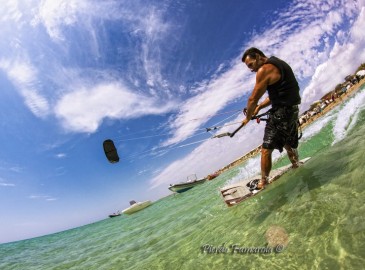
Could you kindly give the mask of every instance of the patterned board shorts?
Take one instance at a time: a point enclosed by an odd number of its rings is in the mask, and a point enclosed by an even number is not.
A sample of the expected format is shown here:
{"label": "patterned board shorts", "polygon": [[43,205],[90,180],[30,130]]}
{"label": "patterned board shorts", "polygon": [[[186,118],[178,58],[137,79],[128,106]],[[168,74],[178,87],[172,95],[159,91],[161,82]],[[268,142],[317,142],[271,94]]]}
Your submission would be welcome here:
{"label": "patterned board shorts", "polygon": [[262,148],[267,149],[277,149],[282,153],[284,145],[288,145],[293,148],[297,148],[299,139],[298,136],[298,118],[299,110],[298,106],[292,106],[288,107],[280,107],[271,109],[267,123],[265,129]]}

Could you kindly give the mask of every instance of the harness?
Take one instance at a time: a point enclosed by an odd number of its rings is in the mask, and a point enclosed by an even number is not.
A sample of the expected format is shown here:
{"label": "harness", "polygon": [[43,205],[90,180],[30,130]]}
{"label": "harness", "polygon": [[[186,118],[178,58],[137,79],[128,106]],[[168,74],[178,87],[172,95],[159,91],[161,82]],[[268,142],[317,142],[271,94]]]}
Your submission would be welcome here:
{"label": "harness", "polygon": [[[264,113],[254,116],[251,119],[256,121],[258,124],[262,121],[263,121],[267,122],[270,118],[275,110],[275,109],[272,108],[270,109]],[[301,124],[298,118],[297,122],[298,130],[298,140],[301,139],[303,134]]]}

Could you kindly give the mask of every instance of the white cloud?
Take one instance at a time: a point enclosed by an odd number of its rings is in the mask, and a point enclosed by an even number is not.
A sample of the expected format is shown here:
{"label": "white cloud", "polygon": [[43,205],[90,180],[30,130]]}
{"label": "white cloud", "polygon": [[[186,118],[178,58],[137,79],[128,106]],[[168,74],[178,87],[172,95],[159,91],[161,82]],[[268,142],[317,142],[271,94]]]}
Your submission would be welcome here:
{"label": "white cloud", "polygon": [[50,109],[49,104],[47,100],[40,92],[39,82],[37,78],[37,70],[29,61],[25,60],[15,60],[17,61],[5,60],[4,59],[0,61],[0,67],[7,75],[9,79],[16,87],[21,95],[22,95],[28,108],[38,117],[43,117],[48,114]]}
{"label": "white cloud", "polygon": [[50,37],[55,40],[65,40],[62,33],[61,26],[70,25],[74,24],[78,21],[77,14],[80,10],[86,10],[87,8],[91,9],[92,7],[87,5],[87,1],[79,0],[45,0],[40,3],[38,12],[32,22],[33,25],[37,25],[40,21],[44,25]]}
{"label": "white cloud", "polygon": [[[0,177],[0,187],[15,187],[15,184],[9,183],[4,179],[5,178]],[[2,169],[1,166],[0,169]]]}
{"label": "white cloud", "polygon": [[48,195],[31,195],[27,198],[34,200],[41,200],[50,201],[54,201],[58,200],[58,199]]}
{"label": "white cloud", "polygon": [[55,112],[56,116],[62,120],[64,127],[68,130],[78,132],[95,132],[104,118],[121,119],[129,119],[151,114],[160,114],[174,109],[173,103],[167,103],[161,104],[157,99],[140,94],[136,94],[131,91],[120,82],[102,83],[88,89],[84,88],[66,94],[56,103]]}
{"label": "white cloud", "polygon": [[19,22],[22,16],[22,14],[19,10],[17,1],[2,1],[1,3],[2,7],[0,10],[0,22],[9,22],[7,21]]}
{"label": "white cloud", "polygon": [[13,187],[16,185],[11,183],[0,182],[0,187]]}
{"label": "white cloud", "polygon": [[347,75],[354,73],[357,67],[364,62],[365,56],[364,48],[365,46],[365,36],[362,34],[365,23],[365,7],[362,7],[348,34],[347,40],[342,38],[343,32],[340,33],[340,40],[336,41],[329,54],[328,59],[316,67],[313,77],[310,83],[303,92],[303,106],[308,106],[314,100],[321,98],[326,93],[334,89],[334,88],[338,83],[342,83]]}
{"label": "white cloud", "polygon": [[[1,161],[0,164],[0,170],[7,171],[15,172],[16,173],[20,173],[24,171],[24,168],[21,167],[17,165],[6,163],[8,162]],[[0,179],[1,180],[4,180],[2,179],[1,178],[0,176]]]}
{"label": "white cloud", "polygon": [[[27,107],[38,117],[44,117],[53,112],[49,109],[56,103],[56,116],[62,120],[65,127],[72,131],[90,132],[95,131],[105,117],[118,118],[129,118],[149,114],[156,114],[169,111],[171,103],[160,106],[166,98],[170,100],[174,98],[171,94],[168,81],[160,74],[163,67],[161,60],[161,44],[165,41],[170,28],[169,23],[163,19],[163,11],[149,4],[139,2],[117,1],[63,0],[45,0],[40,2],[34,1],[23,6],[13,1],[6,1],[3,17],[4,24],[19,25],[32,25],[32,29],[21,29],[17,27],[17,38],[5,37],[12,43],[18,44],[21,53],[16,56],[13,49],[7,60],[1,60],[0,67],[4,70],[23,98]],[[64,92],[71,91],[68,86],[72,84],[78,84],[81,80],[89,85],[95,83],[95,78],[90,75],[85,77],[85,73],[76,66],[70,67],[64,66],[55,55],[48,57],[51,69],[44,67],[42,62],[32,63],[31,52],[26,49],[25,42],[30,30],[41,33],[43,25],[47,33],[57,48],[64,52],[66,58],[71,56],[70,42],[64,39],[67,34],[66,29],[72,29],[88,38],[88,48],[90,57],[97,59],[102,56],[105,43],[101,44],[107,37],[107,33],[104,28],[111,21],[119,23],[121,35],[128,35],[133,38],[136,43],[133,49],[138,50],[134,59],[129,65],[135,65],[131,74],[122,74],[127,78],[139,85],[143,84],[149,86],[144,90],[148,95],[138,95],[121,86],[124,90],[117,91],[116,96],[124,100],[118,105],[112,102],[112,106],[108,108],[105,104],[106,100],[101,96],[101,104],[89,97],[86,105],[94,105],[93,111],[79,111],[75,108],[70,108],[63,102],[70,97],[81,98],[88,91]],[[37,34],[40,44],[52,51],[51,44],[44,36]],[[97,82],[101,88],[115,87],[107,83]],[[81,100],[75,100],[70,102],[84,108]],[[134,103],[138,104],[136,110],[129,106]],[[99,73],[104,71],[91,70],[91,74]],[[47,52],[43,55],[36,57],[47,57]],[[111,80],[120,74],[113,74]],[[46,80],[41,82],[40,75]],[[149,98],[152,94],[157,98]],[[80,125],[80,121],[87,121]],[[45,68],[47,73],[43,74]],[[52,92],[48,86],[51,85]]]}
{"label": "white cloud", "polygon": [[[150,3],[136,1],[132,2],[126,1],[105,1],[73,0],[45,0],[39,6],[32,22],[33,25],[43,24],[52,40],[67,47],[64,31],[65,27],[72,27],[87,34],[89,38],[88,44],[92,49],[95,57],[100,57],[101,54],[100,49],[102,46],[99,41],[105,38],[99,21],[119,21],[122,26],[119,30],[130,35],[139,42],[136,46],[140,53],[136,61],[142,65],[140,72],[144,72],[147,85],[150,87],[151,94],[162,87],[169,96],[168,83],[163,77],[161,73],[162,64],[161,61],[161,50],[160,45],[165,39],[171,27],[167,21],[163,19],[163,12],[155,7]],[[120,50],[125,50],[122,46]]]}
{"label": "white cloud", "polygon": [[[184,102],[180,107],[179,113],[169,127],[174,131],[172,138],[165,142],[164,145],[168,145],[178,143],[184,140],[196,132],[202,124],[206,123],[209,119],[223,108],[230,102],[236,98],[248,93],[253,87],[254,78],[250,76],[251,78],[248,77],[248,72],[242,63],[235,61],[231,69],[212,81],[201,84],[196,91],[198,94]],[[245,105],[247,104],[242,104],[242,109]]]}
{"label": "white cloud", "polygon": [[[79,0],[45,0],[43,1],[30,1],[23,5],[16,1],[4,1],[4,7],[0,10],[1,17],[0,22],[4,27],[9,25],[15,35],[4,34],[4,44],[9,47],[8,59],[0,59],[0,65],[23,98],[26,105],[35,116],[44,118],[52,113],[51,109],[56,103],[56,116],[63,121],[64,126],[73,131],[90,132],[95,131],[105,117],[124,118],[137,117],[142,115],[163,113],[170,109],[171,102],[165,101],[174,99],[169,88],[169,83],[160,71],[164,66],[161,59],[161,44],[167,41],[168,34],[171,29],[169,22],[165,20],[163,8],[139,1],[101,1]],[[68,108],[64,101],[69,101],[68,97],[82,98],[88,95],[87,91],[76,90],[74,94],[68,85],[79,85],[82,80],[84,85],[97,84],[102,88],[115,87],[108,83],[96,82],[94,75],[85,75],[85,71],[78,68],[77,63],[71,67],[65,65],[56,53],[63,52],[65,59],[72,58],[72,44],[66,38],[69,32],[75,31],[87,39],[86,53],[91,58],[98,59],[105,54],[105,41],[109,38],[106,28],[110,22],[118,24],[121,36],[129,35],[135,44],[132,50],[137,50],[131,63],[125,63],[133,69],[123,72],[124,79],[132,81],[148,94],[144,95],[136,94],[122,86],[116,93],[120,104],[112,102],[108,109],[104,103],[108,102],[100,96],[101,104],[89,97],[85,99],[87,104],[85,108],[83,100],[74,100],[70,103],[89,110],[82,112],[75,108]],[[46,47],[45,52],[37,52],[36,59],[31,55],[36,52],[27,49],[33,46],[27,41],[30,31],[34,31],[31,38],[36,37],[40,47]],[[121,74],[116,71],[111,70],[112,75],[104,81],[114,81],[117,75],[120,79]],[[106,73],[105,69],[100,70],[92,69],[89,74]],[[134,103],[138,104],[136,109],[129,106]],[[125,44],[121,44],[120,50],[125,50]],[[43,34],[44,28],[50,40]],[[88,105],[94,106],[91,113]],[[47,64],[42,61],[47,58]],[[161,106],[163,102],[168,103]]]}
{"label": "white cloud", "polygon": [[141,58],[146,76],[147,83],[151,88],[152,91],[160,86],[167,88],[168,84],[163,78],[161,71],[161,54],[163,53],[160,49],[159,42],[166,37],[166,34],[169,29],[169,25],[165,22],[163,22],[161,14],[155,9],[152,9],[146,16],[143,20],[139,21],[139,25],[135,26],[142,28],[145,36],[142,40],[145,42],[141,45],[142,52],[141,53]]}

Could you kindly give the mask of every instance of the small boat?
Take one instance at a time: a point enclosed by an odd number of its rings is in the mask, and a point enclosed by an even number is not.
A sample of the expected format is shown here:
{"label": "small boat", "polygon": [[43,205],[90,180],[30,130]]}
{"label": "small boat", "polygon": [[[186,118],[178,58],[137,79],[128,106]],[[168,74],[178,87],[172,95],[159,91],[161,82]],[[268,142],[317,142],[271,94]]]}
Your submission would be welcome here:
{"label": "small boat", "polygon": [[208,181],[209,179],[209,181],[214,179],[220,175],[220,173],[218,172],[214,172],[216,173],[214,173],[210,174],[206,177]]}
{"label": "small boat", "polygon": [[111,218],[116,217],[121,215],[122,214],[118,211],[117,213],[110,214],[109,217]]}
{"label": "small boat", "polygon": [[152,203],[152,202],[148,200],[143,202],[137,202],[133,200],[131,201],[130,202],[130,207],[127,208],[122,211],[123,214],[129,214],[127,215],[134,213],[143,209],[151,205]]}
{"label": "small boat", "polygon": [[[184,192],[198,185],[203,184],[206,180],[206,178],[202,178],[202,179],[189,180],[187,181],[182,183],[174,184],[170,184],[169,189],[169,190],[173,192],[180,193]],[[196,174],[195,177],[196,179]],[[189,179],[189,177],[187,178]]]}

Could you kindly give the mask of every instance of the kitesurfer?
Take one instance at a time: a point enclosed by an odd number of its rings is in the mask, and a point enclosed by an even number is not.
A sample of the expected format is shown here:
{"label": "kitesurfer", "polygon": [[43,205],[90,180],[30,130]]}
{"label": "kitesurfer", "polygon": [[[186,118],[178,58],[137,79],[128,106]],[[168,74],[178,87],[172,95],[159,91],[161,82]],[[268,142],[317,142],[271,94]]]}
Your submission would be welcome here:
{"label": "kitesurfer", "polygon": [[[298,118],[299,110],[298,106],[301,102],[299,85],[290,66],[282,60],[274,56],[268,57],[259,49],[252,47],[244,52],[242,60],[251,71],[256,73],[256,80],[254,88],[248,100],[246,110],[246,118],[242,121],[242,126],[246,125],[260,110],[270,105],[271,107],[268,120],[266,124],[261,153],[261,179],[258,184],[257,188],[262,189],[267,184],[268,178],[272,165],[272,153],[275,148],[282,152],[284,147],[285,148],[294,169],[299,166],[299,159],[297,150],[298,144]],[[268,91],[268,97],[258,104],[261,97],[265,94],[266,90]]]}

